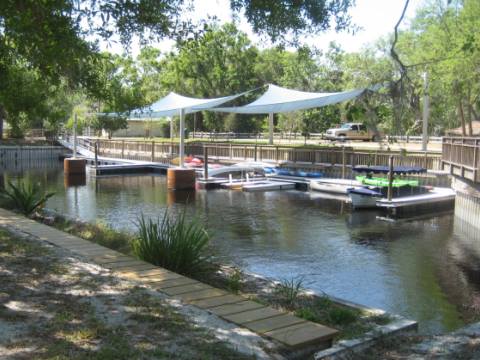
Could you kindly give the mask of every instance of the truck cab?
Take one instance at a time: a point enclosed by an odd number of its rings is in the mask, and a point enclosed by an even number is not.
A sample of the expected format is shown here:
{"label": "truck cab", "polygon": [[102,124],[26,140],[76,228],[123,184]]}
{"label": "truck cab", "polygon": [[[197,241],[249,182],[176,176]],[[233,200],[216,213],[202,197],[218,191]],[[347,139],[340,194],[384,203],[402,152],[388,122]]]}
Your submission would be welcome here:
{"label": "truck cab", "polygon": [[325,138],[331,140],[370,140],[374,141],[377,137],[376,133],[368,129],[364,124],[360,123],[346,123],[336,128],[328,129],[326,133]]}

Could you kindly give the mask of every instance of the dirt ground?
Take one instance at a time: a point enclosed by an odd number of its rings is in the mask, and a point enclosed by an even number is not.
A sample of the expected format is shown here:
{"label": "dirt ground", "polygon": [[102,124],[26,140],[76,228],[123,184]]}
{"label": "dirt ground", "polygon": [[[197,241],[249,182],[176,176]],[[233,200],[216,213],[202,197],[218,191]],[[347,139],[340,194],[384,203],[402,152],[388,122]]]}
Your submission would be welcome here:
{"label": "dirt ground", "polygon": [[67,251],[12,234],[0,228],[0,359],[219,359],[248,359],[253,358],[235,350],[227,343],[219,340],[208,331],[194,324],[163,299],[154,295],[146,289],[113,277],[108,271],[74,257]]}

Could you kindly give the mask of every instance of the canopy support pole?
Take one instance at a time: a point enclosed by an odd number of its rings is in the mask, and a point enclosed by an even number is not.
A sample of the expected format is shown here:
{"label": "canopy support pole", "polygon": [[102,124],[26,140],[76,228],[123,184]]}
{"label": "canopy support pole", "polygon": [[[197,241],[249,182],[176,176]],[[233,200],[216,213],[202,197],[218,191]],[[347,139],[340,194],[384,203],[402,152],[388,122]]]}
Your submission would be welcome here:
{"label": "canopy support pole", "polygon": [[184,168],[184,159],[185,155],[184,150],[185,125],[184,123],[185,113],[185,109],[183,108],[181,109],[180,110],[180,134],[179,155],[179,163],[181,168]]}
{"label": "canopy support pole", "polygon": [[269,113],[269,145],[273,145],[274,129],[274,115],[273,113]]}
{"label": "canopy support pole", "polygon": [[168,117],[168,118],[170,122],[170,139],[172,142],[174,135],[174,126],[173,119],[172,117]]}

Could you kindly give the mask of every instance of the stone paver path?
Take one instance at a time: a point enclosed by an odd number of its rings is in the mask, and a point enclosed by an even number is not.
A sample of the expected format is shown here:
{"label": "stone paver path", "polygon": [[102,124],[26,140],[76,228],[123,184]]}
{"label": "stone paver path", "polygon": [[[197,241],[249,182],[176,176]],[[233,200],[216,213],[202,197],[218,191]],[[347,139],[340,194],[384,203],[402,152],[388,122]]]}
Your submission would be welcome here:
{"label": "stone paver path", "polygon": [[138,281],[174,298],[208,311],[226,320],[277,341],[291,348],[301,348],[306,346],[315,345],[322,347],[330,347],[333,338],[338,332],[334,329],[301,319],[295,316],[249,300],[244,297],[232,294],[162,268],[153,265],[91,242],[66,233],[3,209],[0,209],[0,224],[13,226],[40,239],[69,250],[74,253],[84,256],[95,263],[114,271],[118,276]]}

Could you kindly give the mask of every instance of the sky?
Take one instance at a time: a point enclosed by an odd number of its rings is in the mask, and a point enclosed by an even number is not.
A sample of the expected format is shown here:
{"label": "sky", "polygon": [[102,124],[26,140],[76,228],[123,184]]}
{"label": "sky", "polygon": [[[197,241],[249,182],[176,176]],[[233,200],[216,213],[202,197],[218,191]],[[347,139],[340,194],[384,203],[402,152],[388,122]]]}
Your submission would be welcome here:
{"label": "sky", "polygon": [[[400,16],[406,0],[356,0],[356,5],[350,9],[350,14],[352,18],[352,23],[361,28],[354,35],[343,32],[337,33],[332,30],[313,36],[305,36],[301,38],[301,42],[323,50],[328,49],[330,42],[334,41],[339,44],[345,50],[349,52],[359,51],[364,46],[375,41],[386,34],[393,32],[394,27]],[[195,22],[213,15],[218,18],[221,23],[233,21],[229,3],[229,0],[194,0],[194,4],[195,8],[190,15]],[[239,27],[242,31],[246,32],[254,44],[261,48],[270,45],[253,33],[249,25],[243,17],[240,17]],[[409,6],[402,27],[406,27],[418,8],[426,1],[424,0],[410,0]],[[169,51],[174,45],[173,41],[167,40],[153,45],[160,48],[164,52]],[[115,45],[108,48],[101,43],[102,50],[107,50],[117,53],[122,53],[122,47]],[[131,50],[132,55],[136,56],[140,50],[138,44],[134,41]]]}

